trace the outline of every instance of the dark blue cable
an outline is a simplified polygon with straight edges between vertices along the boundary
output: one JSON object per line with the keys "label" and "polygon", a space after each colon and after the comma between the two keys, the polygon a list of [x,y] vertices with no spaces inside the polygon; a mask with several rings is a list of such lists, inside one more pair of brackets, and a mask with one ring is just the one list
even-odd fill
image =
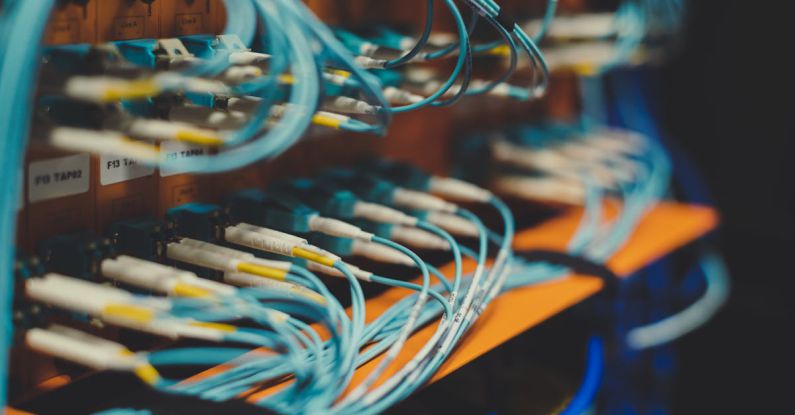
{"label": "dark blue cable", "polygon": [[579,415],[590,409],[595,399],[599,389],[603,375],[605,362],[604,357],[604,346],[602,338],[598,336],[592,336],[588,342],[587,361],[585,375],[582,384],[565,409],[559,414],[564,415]]}

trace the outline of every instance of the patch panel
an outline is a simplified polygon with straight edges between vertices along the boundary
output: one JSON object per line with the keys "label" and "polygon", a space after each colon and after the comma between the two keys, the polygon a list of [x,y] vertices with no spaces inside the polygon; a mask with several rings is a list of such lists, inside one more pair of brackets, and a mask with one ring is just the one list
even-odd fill
{"label": "patch panel", "polygon": [[[570,119],[580,114],[576,73],[551,74],[539,45],[558,4],[547,0],[537,9],[487,0],[406,2],[241,0],[63,0],[26,7],[15,1],[0,2],[0,24],[42,39],[46,47],[24,51],[10,40],[2,40],[0,89],[12,103],[31,103],[9,112],[9,131],[0,132],[4,143],[30,142],[25,156],[17,244],[20,253],[14,278],[15,354],[12,402],[41,390],[40,383],[57,375],[82,376],[88,371],[59,368],[64,360],[92,370],[122,372],[137,379],[141,387],[213,401],[247,400],[279,413],[379,413],[431,380],[503,291],[561,280],[571,269],[541,260],[514,269],[515,215],[499,195],[511,195],[511,207],[546,209],[549,201],[586,212],[565,254],[601,264],[624,245],[643,216],[664,194],[670,168],[665,153],[643,136],[570,122],[527,125],[528,114],[539,119]],[[628,64],[650,34],[644,25],[641,32],[611,34],[610,48],[619,49],[614,60],[559,65],[578,69]],[[613,221],[601,223],[603,198],[619,197],[627,206]],[[38,81],[6,69],[16,53],[27,69],[41,71]],[[713,289],[695,309],[708,316],[724,292]],[[33,8],[52,9],[46,30],[41,16],[27,15]],[[622,6],[638,20],[646,1]],[[523,14],[544,17],[526,33]],[[403,293],[376,307],[381,314],[371,315],[372,300]],[[408,347],[417,332],[429,332],[423,345]],[[446,176],[451,168],[463,172],[468,181]],[[10,17],[35,20],[27,29]],[[268,394],[270,387],[282,383],[285,393]],[[194,378],[184,379],[202,369],[213,369]],[[644,332],[655,342],[655,326]],[[556,46],[570,39],[556,34]]]}

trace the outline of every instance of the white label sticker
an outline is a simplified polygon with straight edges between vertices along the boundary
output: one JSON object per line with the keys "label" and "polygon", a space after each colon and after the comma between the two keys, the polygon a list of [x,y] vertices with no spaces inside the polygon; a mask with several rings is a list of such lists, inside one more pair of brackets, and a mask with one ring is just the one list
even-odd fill
{"label": "white label sticker", "polygon": [[[166,141],[161,144],[161,154],[163,154],[167,162],[179,161],[206,155],[206,149],[202,147],[174,141]],[[165,165],[160,172],[160,177],[166,177],[184,173],[187,173],[187,170],[177,167],[176,168]]]}
{"label": "white label sticker", "polygon": [[108,155],[101,155],[99,164],[100,178],[101,185],[105,186],[152,175],[155,169],[154,167],[133,159]]}
{"label": "white label sticker", "polygon": [[76,155],[40,161],[30,163],[28,173],[28,199],[30,203],[84,193],[90,189],[90,157],[88,153]]}

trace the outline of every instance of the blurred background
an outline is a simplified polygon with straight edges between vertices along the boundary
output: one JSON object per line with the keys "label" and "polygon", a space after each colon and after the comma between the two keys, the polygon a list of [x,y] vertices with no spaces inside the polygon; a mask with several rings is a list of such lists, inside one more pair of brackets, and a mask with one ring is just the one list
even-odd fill
{"label": "blurred background", "polygon": [[795,91],[795,82],[784,60],[790,35],[786,33],[784,5],[773,1],[752,2],[736,1],[691,1],[682,49],[662,70],[659,79],[659,100],[663,122],[672,140],[702,177],[706,196],[720,208],[724,220],[717,239],[729,265],[733,282],[733,292],[729,303],[713,322],[682,340],[678,348],[681,354],[681,364],[674,395],[675,413],[752,413],[785,411],[789,404],[786,378],[795,370],[794,341],[787,331],[795,320],[795,303],[791,298],[795,285],[791,264],[791,252],[795,244],[795,175],[790,158],[795,129],[792,119],[792,105],[788,104]]}

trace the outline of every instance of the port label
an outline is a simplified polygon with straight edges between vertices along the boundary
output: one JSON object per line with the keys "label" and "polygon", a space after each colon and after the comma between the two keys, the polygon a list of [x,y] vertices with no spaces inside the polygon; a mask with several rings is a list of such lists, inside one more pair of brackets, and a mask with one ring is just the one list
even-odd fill
{"label": "port label", "polygon": [[139,178],[150,176],[154,174],[155,168],[151,166],[134,159],[107,155],[101,155],[99,164],[100,176],[100,184],[104,186],[123,182]]}
{"label": "port label", "polygon": [[[206,148],[185,143],[170,141],[161,143],[161,154],[163,154],[167,162],[172,160],[173,162],[207,155]],[[181,167],[174,165],[170,166],[167,164],[160,169],[160,177],[167,177],[188,172]]]}
{"label": "port label", "polygon": [[90,190],[90,156],[86,154],[75,155],[45,160],[30,163],[28,170],[28,199],[31,203],[84,193]]}

